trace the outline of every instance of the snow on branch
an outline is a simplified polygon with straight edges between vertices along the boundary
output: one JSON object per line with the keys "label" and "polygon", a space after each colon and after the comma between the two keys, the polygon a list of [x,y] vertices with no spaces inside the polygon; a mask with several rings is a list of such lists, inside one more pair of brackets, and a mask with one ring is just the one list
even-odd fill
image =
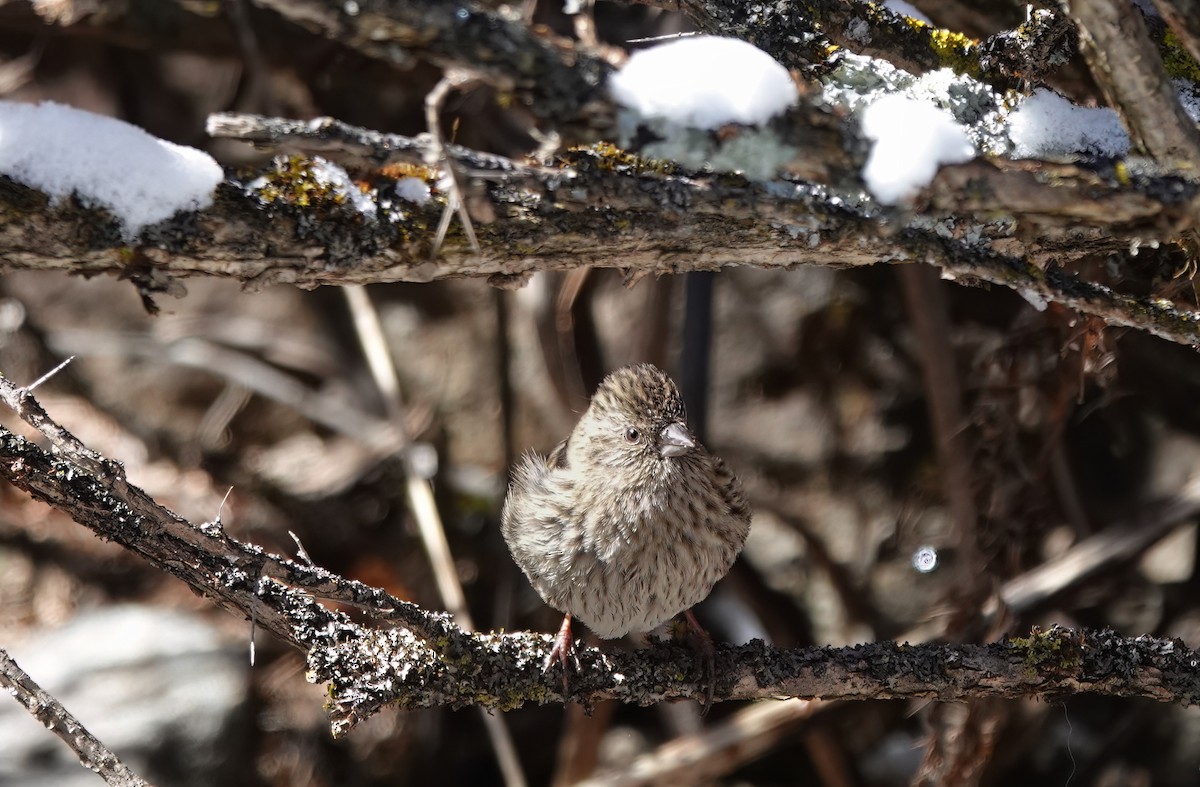
{"label": "snow on branch", "polygon": [[[1200,318],[1134,281],[1129,295],[1078,278],[1066,270],[1077,261],[1164,249],[1146,269],[1161,265],[1167,278],[1183,266],[1167,252],[1193,229],[1200,183],[1162,162],[1117,159],[1130,141],[1113,109],[1083,110],[1044,90],[1027,97],[997,92],[979,69],[960,64],[918,75],[848,51],[829,56],[820,77],[788,74],[768,53],[791,65],[783,45],[815,19],[826,33],[862,18],[918,31],[931,48],[938,40],[931,27],[866,3],[819,4],[809,22],[763,5],[752,20],[738,3],[678,2],[686,12],[754,40],[764,52],[729,39],[694,40],[673,48],[732,67],[743,60],[772,87],[751,115],[713,116],[663,110],[661,97],[646,104],[636,56],[617,74],[583,46],[544,35],[496,11],[438,3],[329,2],[266,4],[372,57],[394,58],[400,50],[467,68],[544,110],[539,116],[561,125],[582,120],[587,105],[606,121],[589,129],[591,143],[535,165],[432,141],[359,129],[331,120],[297,121],[246,115],[213,115],[210,134],[245,140],[280,155],[256,171],[226,172],[210,199],[142,200],[178,210],[157,223],[71,181],[39,179],[39,167],[74,173],[87,166],[50,161],[32,168],[25,162],[0,183],[0,270],[55,269],[86,275],[112,274],[133,280],[149,304],[157,294],[181,294],[188,276],[221,276],[256,286],[283,282],[302,286],[483,277],[500,286],[519,286],[532,272],[590,266],[623,268],[632,280],[644,275],[747,265],[763,267],[921,262],[937,265],[951,278],[1010,287],[1040,308],[1052,302],[1186,344],[1200,344]],[[451,161],[472,194],[480,254],[455,223],[442,244],[435,236],[451,198],[429,160],[436,151]],[[1014,36],[1049,64],[1073,46],[1059,15],[1035,13]],[[1075,153],[1078,163],[1017,160],[1014,155],[1052,156]],[[603,128],[627,140],[630,150],[595,141]],[[659,66],[655,70],[685,75],[698,69]],[[941,142],[918,149],[912,141],[929,137]],[[1174,83],[1170,101],[1191,93]]]}

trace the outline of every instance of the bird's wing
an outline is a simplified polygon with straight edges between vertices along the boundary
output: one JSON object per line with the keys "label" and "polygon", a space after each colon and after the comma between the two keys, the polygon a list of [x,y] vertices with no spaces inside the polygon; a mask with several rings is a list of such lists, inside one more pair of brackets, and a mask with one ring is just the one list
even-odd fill
{"label": "bird's wing", "polygon": [[716,482],[720,489],[731,516],[735,519],[749,523],[751,519],[751,509],[740,481],[720,457],[713,456],[713,467]]}

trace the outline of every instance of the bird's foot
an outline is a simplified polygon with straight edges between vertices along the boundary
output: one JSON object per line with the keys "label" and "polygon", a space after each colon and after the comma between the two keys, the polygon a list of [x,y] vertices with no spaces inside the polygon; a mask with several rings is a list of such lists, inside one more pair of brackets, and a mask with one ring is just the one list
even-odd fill
{"label": "bird's foot", "polygon": [[706,716],[713,705],[715,693],[715,648],[711,636],[699,623],[690,609],[684,612],[693,640],[699,650],[702,661],[703,680],[705,695],[702,705],[701,715]]}
{"label": "bird's foot", "polygon": [[577,655],[571,629],[572,616],[567,613],[557,634],[554,639],[554,643],[543,665],[543,672],[549,672],[556,660],[561,667],[564,701],[568,699],[570,692],[570,686],[571,666],[576,671],[580,671],[581,667]]}

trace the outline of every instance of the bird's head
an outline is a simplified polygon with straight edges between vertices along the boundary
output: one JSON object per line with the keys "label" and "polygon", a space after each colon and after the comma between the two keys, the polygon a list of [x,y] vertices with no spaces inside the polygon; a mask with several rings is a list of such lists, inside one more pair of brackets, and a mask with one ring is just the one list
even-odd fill
{"label": "bird's head", "polygon": [[589,407],[572,433],[568,448],[568,460],[572,466],[617,470],[627,468],[660,476],[673,463],[702,450],[687,425],[683,401],[675,384],[664,372],[649,363],[622,367],[605,378],[598,388]]}

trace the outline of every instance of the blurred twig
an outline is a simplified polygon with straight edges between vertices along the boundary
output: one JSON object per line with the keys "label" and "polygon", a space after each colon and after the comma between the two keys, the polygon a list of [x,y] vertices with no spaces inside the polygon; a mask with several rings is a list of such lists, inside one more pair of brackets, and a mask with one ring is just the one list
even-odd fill
{"label": "blurred twig", "polygon": [[48,343],[59,352],[93,356],[114,355],[155,359],[203,371],[227,380],[231,385],[243,388],[294,409],[315,423],[358,441],[379,457],[389,456],[404,448],[407,442],[403,428],[365,412],[344,397],[305,385],[300,380],[251,354],[227,348],[201,337],[188,336],[166,342],[145,334],[72,330],[58,330],[47,335]]}
{"label": "blurred twig", "polygon": [[[986,565],[977,547],[978,514],[975,499],[975,484],[972,471],[973,455],[956,364],[948,306],[936,269],[921,265],[907,265],[898,270],[916,344],[938,460],[944,496],[952,519],[957,544],[962,556],[958,586],[964,602],[973,611],[973,598],[982,590]],[[968,610],[960,610],[959,621]],[[948,635],[953,637],[960,632],[952,631]]]}
{"label": "blurred twig", "polygon": [[602,773],[579,783],[579,787],[633,787],[637,785],[674,784],[696,784],[730,772],[770,750],[783,736],[792,732],[797,724],[812,717],[814,713],[829,705],[818,701],[792,699],[781,702],[759,702],[742,709],[731,717],[701,732],[676,738],[648,754],[640,756],[619,771]]}
{"label": "blurred twig", "polygon": [[118,757],[93,735],[53,696],[42,689],[4,650],[0,648],[0,684],[42,724],[62,739],[75,753],[83,766],[95,772],[113,787],[148,787],[148,783],[132,772]]}
{"label": "blurred twig", "polygon": [[[406,463],[406,488],[410,507],[432,567],[441,599],[461,627],[468,631],[475,629],[436,505],[430,476],[410,458]],[[383,396],[392,422],[403,428],[404,416],[398,378],[379,316],[365,288],[350,286],[343,288],[358,336],[368,360],[372,375]],[[510,734],[503,719],[481,708],[482,719],[496,754],[507,787],[523,787],[527,783]]]}
{"label": "blurred twig", "polygon": [[1027,614],[1062,593],[1114,566],[1136,560],[1147,550],[1200,511],[1200,480],[1192,479],[1174,498],[1145,505],[1135,519],[1123,524],[1116,524],[1078,543],[1061,556],[1043,563],[1006,582],[995,597],[984,606],[983,613],[990,620],[1001,614]]}
{"label": "blurred twig", "polygon": [[340,0],[256,0],[260,5],[271,8],[288,20],[380,60],[405,66],[418,56],[444,68],[464,67],[519,97],[532,111],[544,117],[566,119],[576,116],[587,102],[598,96],[609,66],[603,59],[568,40],[529,28],[524,22],[465,0],[449,4],[440,0],[411,0],[402,4],[380,0],[356,0],[351,14]]}

